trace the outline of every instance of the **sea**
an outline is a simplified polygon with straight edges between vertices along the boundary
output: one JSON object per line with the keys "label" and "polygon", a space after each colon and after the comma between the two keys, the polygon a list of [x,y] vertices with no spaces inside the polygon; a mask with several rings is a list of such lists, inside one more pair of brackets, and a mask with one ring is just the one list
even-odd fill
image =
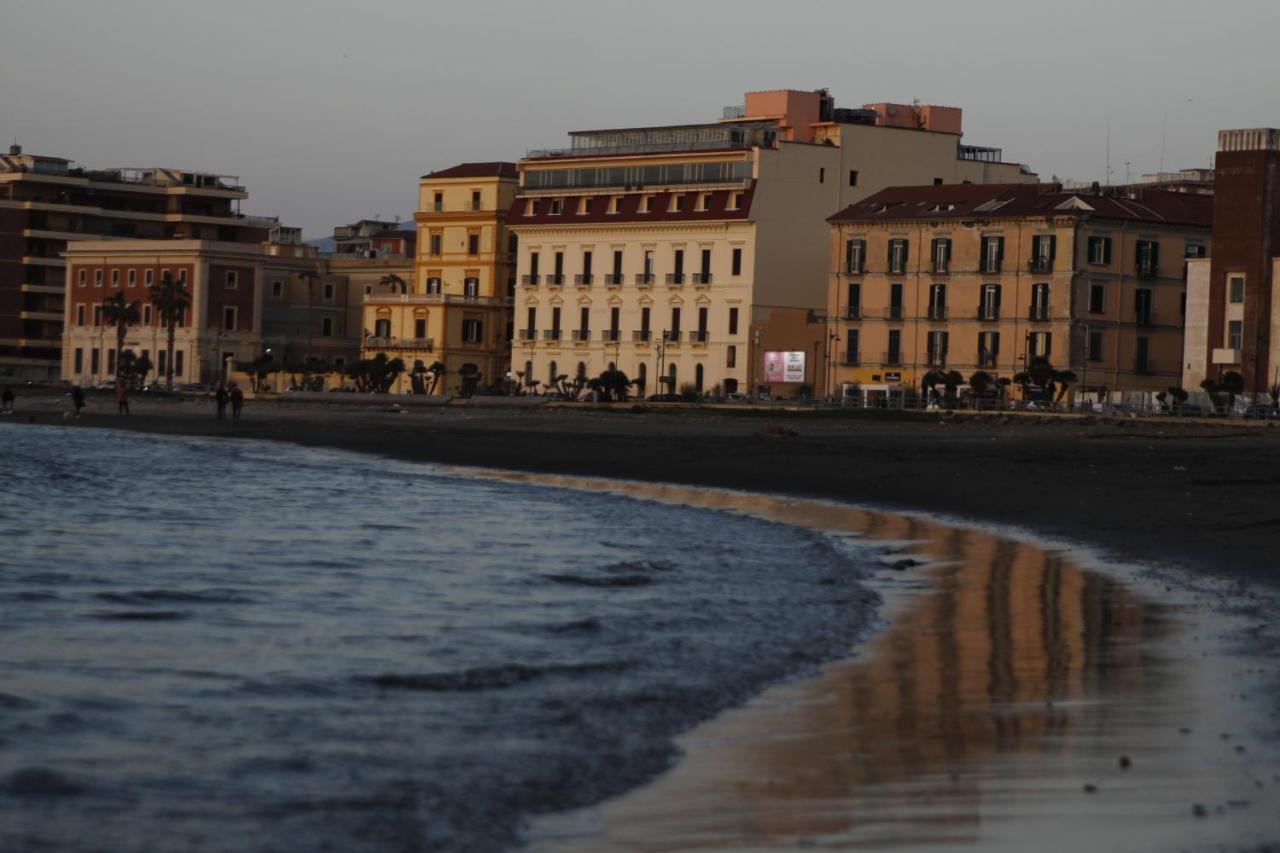
{"label": "sea", "polygon": [[596,803],[648,781],[678,759],[674,736],[781,681],[808,674],[849,651],[875,624],[879,598],[864,585],[875,559],[863,546],[743,515],[480,477],[385,458],[271,442],[150,436],[116,431],[0,423],[0,851],[517,850],[530,817]]}

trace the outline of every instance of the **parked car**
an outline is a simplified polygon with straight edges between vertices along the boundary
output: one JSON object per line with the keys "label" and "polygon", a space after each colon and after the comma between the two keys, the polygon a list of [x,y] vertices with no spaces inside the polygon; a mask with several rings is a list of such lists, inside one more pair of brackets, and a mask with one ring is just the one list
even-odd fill
{"label": "parked car", "polygon": [[1268,404],[1253,404],[1246,409],[1243,416],[1246,419],[1255,419],[1272,420],[1280,418],[1280,413],[1275,406]]}

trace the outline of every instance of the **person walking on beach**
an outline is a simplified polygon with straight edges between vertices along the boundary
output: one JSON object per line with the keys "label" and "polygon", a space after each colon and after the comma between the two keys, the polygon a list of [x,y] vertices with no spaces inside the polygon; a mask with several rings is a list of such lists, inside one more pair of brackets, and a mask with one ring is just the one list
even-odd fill
{"label": "person walking on beach", "polygon": [[6,386],[0,394],[0,412],[9,414],[13,414],[14,410],[15,393],[10,386]]}
{"label": "person walking on beach", "polygon": [[220,420],[225,419],[225,414],[229,396],[227,389],[224,383],[220,381],[217,386],[215,393],[216,413],[216,418]]}
{"label": "person walking on beach", "polygon": [[129,413],[128,392],[127,388],[123,382],[117,382],[114,390],[114,394],[118,407],[118,413],[128,415]]}
{"label": "person walking on beach", "polygon": [[83,389],[77,386],[72,389],[71,395],[74,409],[75,417],[79,418],[85,405],[85,397]]}
{"label": "person walking on beach", "polygon": [[232,410],[232,420],[236,422],[240,420],[244,399],[244,395],[242,390],[236,383],[232,383],[229,394],[229,398]]}

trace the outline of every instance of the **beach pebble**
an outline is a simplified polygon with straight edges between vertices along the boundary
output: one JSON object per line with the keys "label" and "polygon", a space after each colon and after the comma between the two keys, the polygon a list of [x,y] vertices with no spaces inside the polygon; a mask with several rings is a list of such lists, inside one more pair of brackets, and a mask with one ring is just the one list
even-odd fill
{"label": "beach pebble", "polygon": [[1129,769],[1131,766],[1131,759],[1126,755],[1121,755],[1118,760],[1119,767],[1122,769]]}

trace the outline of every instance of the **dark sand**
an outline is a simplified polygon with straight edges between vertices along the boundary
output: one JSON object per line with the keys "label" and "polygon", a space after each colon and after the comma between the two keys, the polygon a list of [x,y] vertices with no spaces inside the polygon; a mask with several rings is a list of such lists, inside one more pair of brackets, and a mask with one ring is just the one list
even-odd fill
{"label": "dark sand", "polygon": [[[1221,576],[1280,583],[1276,546],[1280,535],[1280,428],[1258,424],[981,416],[947,420],[931,415],[886,420],[868,412],[845,418],[677,413],[604,412],[583,407],[528,410],[424,407],[396,413],[357,404],[249,402],[242,423],[216,422],[209,402],[133,400],[133,416],[118,416],[106,394],[97,394],[79,425],[173,434],[285,440],[446,464],[722,487],[936,512],[978,523],[1011,525],[1097,546],[1120,558],[1191,568]],[[18,418],[60,423],[69,403],[62,396],[22,396]]]}

